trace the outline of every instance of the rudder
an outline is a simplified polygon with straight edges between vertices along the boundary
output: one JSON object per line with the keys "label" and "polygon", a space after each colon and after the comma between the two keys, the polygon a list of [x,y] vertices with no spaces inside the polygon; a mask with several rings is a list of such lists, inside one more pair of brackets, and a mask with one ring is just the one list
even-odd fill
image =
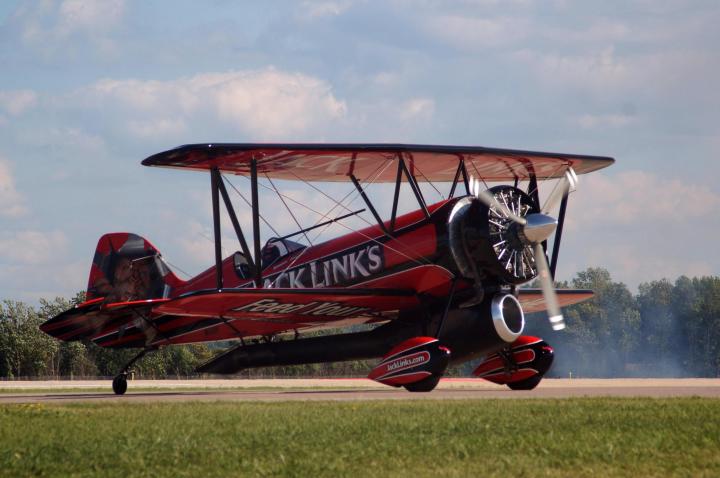
{"label": "rudder", "polygon": [[92,264],[87,289],[87,300],[105,298],[105,302],[121,302],[169,297],[173,289],[183,282],[173,273],[162,258],[161,254],[149,241],[138,235],[131,233],[110,233],[102,236],[98,242]]}

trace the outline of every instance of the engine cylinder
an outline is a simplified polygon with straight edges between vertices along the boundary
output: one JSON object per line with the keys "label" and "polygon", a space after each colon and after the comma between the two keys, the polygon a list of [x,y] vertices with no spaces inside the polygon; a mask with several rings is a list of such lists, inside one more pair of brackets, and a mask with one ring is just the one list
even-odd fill
{"label": "engine cylinder", "polygon": [[[453,260],[459,271],[464,277],[483,282],[489,281],[515,285],[530,281],[538,274],[532,246],[524,237],[522,229],[498,208],[489,207],[473,196],[466,196],[455,202],[447,218],[448,238],[448,245]],[[498,202],[504,204],[517,215],[523,217],[537,214],[539,210],[531,197],[521,190],[511,186],[497,186],[487,190]]]}

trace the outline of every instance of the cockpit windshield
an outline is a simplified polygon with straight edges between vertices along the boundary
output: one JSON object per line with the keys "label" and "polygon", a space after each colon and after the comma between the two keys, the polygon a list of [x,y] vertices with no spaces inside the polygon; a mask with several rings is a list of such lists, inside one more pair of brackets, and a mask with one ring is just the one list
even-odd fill
{"label": "cockpit windshield", "polygon": [[262,265],[263,269],[270,266],[286,255],[305,248],[305,245],[286,239],[274,238],[270,238],[262,249],[261,253]]}

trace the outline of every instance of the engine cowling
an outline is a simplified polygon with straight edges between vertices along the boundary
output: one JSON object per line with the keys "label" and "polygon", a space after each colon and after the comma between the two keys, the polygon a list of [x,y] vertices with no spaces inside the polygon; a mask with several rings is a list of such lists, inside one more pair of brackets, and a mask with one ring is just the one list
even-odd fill
{"label": "engine cowling", "polygon": [[494,295],[485,297],[481,303],[468,307],[462,307],[450,310],[444,323],[439,337],[441,341],[453,351],[453,362],[462,362],[494,353],[514,342],[521,336],[525,325],[524,313],[519,302],[511,293],[497,293]]}
{"label": "engine cowling", "polygon": [[[448,236],[450,252],[456,265],[463,276],[481,281],[489,280],[513,285],[531,281],[537,274],[533,249],[529,242],[524,238],[522,229],[500,210],[494,207],[488,207],[472,195],[460,199],[453,206],[448,217]],[[496,200],[521,217],[540,212],[533,199],[526,193],[515,187],[505,185],[491,188],[487,191],[494,196]]]}

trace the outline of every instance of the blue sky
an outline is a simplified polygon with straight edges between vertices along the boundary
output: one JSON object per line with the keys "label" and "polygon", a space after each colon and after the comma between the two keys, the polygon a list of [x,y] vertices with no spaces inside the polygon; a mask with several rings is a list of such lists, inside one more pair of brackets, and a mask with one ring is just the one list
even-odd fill
{"label": "blue sky", "polygon": [[[208,179],[205,175],[143,168],[138,162],[148,155],[185,143],[262,141],[397,142],[477,145],[607,155],[618,159],[614,167],[583,178],[571,201],[558,278],[566,279],[587,266],[606,266],[615,278],[631,285],[668,276],[719,274],[720,256],[715,249],[720,223],[719,155],[720,151],[720,4],[714,1],[624,1],[588,2],[516,0],[256,2],[209,1],[146,2],[126,0],[3,1],[0,6],[0,297],[34,301],[40,297],[67,296],[85,287],[94,245],[102,232],[130,230],[150,239],[172,263],[193,275],[211,263]],[[319,210],[328,210],[327,202],[294,184],[282,184],[287,193]],[[294,228],[290,218],[273,209],[274,225],[284,232]],[[298,212],[304,224],[318,219],[309,211]],[[327,189],[339,198],[347,190],[337,185]],[[272,195],[264,194],[261,203],[278,204]],[[382,199],[388,192],[376,187],[375,194]],[[235,185],[247,186],[245,179],[235,178]]]}

